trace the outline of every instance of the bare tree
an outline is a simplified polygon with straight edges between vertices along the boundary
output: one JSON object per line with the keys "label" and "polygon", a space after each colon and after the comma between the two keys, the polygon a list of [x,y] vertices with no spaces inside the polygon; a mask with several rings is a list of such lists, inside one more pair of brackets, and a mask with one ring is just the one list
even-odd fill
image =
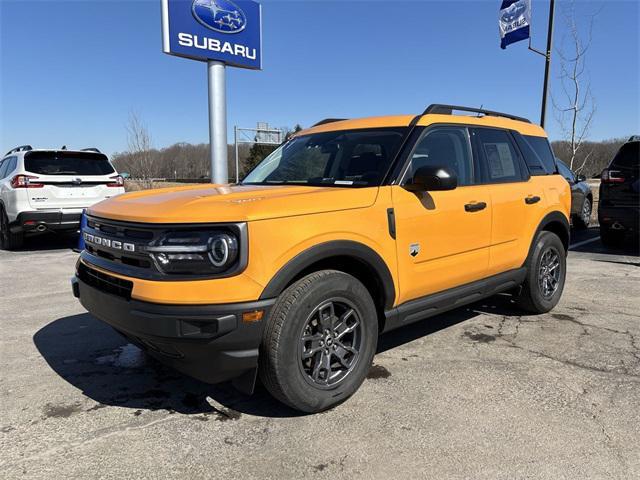
{"label": "bare tree", "polygon": [[154,172],[154,157],[151,145],[151,137],[146,126],[142,121],[136,112],[130,112],[128,122],[126,126],[128,145],[128,152],[130,155],[131,169],[139,175],[142,181],[149,187],[151,183]]}
{"label": "bare tree", "polygon": [[596,110],[596,103],[591,91],[591,86],[586,67],[586,57],[592,42],[592,30],[596,14],[591,15],[584,39],[576,20],[575,8],[573,2],[564,10],[563,14],[568,33],[557,52],[560,62],[560,80],[562,91],[561,99],[551,94],[556,120],[560,127],[564,140],[569,144],[569,154],[566,160],[572,170],[580,173],[593,152],[580,152],[585,145]]}

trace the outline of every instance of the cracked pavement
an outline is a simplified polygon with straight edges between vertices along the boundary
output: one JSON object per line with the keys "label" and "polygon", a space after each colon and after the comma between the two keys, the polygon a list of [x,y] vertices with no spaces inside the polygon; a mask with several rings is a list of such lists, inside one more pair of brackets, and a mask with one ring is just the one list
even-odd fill
{"label": "cracked pavement", "polygon": [[407,327],[381,337],[369,378],[353,398],[334,410],[317,415],[300,415],[274,402],[262,388],[252,397],[243,396],[228,385],[210,386],[185,377],[156,363],[101,323],[88,315],[71,295],[69,283],[76,257],[65,240],[45,238],[31,241],[23,252],[0,252],[0,274],[2,326],[0,368],[0,466],[3,478],[302,478],[384,478],[513,479],[522,478],[631,479],[640,477],[640,267],[637,249],[609,252],[596,240],[569,254],[567,283],[561,303],[549,314],[529,317],[513,307],[507,296],[498,296]]}

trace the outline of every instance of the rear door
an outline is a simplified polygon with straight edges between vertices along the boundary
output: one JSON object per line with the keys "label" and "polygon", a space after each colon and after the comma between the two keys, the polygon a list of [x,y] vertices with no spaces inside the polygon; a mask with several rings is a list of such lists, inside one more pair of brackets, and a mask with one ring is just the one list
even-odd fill
{"label": "rear door", "polygon": [[33,151],[26,154],[24,159],[26,174],[32,176],[31,182],[44,185],[40,188],[34,188],[28,189],[30,206],[35,209],[80,209],[89,207],[97,202],[114,195],[119,192],[114,186],[114,178],[117,174],[105,155],[92,152],[52,151]]}
{"label": "rear door", "polygon": [[472,129],[471,134],[475,154],[480,160],[482,182],[490,192],[492,208],[491,233],[491,245],[489,251],[489,263],[487,275],[495,275],[521,266],[531,243],[531,235],[535,230],[546,204],[543,183],[537,180],[542,177],[531,177],[523,157],[510,131],[484,127]]}

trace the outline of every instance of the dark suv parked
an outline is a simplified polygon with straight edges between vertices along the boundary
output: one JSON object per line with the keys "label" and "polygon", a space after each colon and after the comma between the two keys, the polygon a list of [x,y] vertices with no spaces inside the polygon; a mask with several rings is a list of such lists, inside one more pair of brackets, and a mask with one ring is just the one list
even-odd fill
{"label": "dark suv parked", "polygon": [[638,232],[640,209],[639,180],[640,174],[640,136],[634,136],[620,148],[608,167],[604,169],[601,175],[601,183],[599,191],[599,200],[598,215],[600,226],[600,233],[602,241],[605,245],[614,245],[620,242],[624,237],[625,233],[630,233],[637,238]]}

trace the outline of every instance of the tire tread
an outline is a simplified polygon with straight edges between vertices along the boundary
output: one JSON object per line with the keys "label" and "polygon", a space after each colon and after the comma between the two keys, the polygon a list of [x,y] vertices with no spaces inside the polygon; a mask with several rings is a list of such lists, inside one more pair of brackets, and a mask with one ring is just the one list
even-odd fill
{"label": "tire tread", "polygon": [[265,329],[263,340],[260,350],[259,372],[261,380],[269,392],[278,400],[294,408],[296,407],[290,403],[285,392],[286,388],[278,379],[278,364],[276,356],[279,349],[284,325],[289,311],[295,302],[306,293],[313,283],[325,277],[341,272],[334,270],[323,270],[311,274],[304,277],[284,290],[271,313],[270,319]]}

